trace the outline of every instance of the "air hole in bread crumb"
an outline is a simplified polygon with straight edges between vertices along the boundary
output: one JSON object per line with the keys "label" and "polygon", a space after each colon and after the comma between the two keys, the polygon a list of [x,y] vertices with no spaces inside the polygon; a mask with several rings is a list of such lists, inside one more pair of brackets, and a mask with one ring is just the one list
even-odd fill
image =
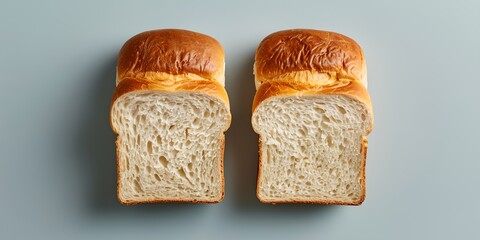
{"label": "air hole in bread crumb", "polygon": [[299,135],[301,137],[305,137],[306,135],[305,130],[303,129],[298,129],[297,131],[297,135]]}
{"label": "air hole in bread crumb", "polygon": [[326,115],[322,115],[322,122],[329,122],[332,120]]}
{"label": "air hole in bread crumb", "polygon": [[168,160],[163,156],[160,156],[158,159],[158,161],[161,165],[162,166],[165,168],[166,168],[168,164]]}
{"label": "air hole in bread crumb", "polygon": [[300,148],[301,152],[304,153],[306,152],[306,147],[303,145],[301,145]]}
{"label": "air hole in bread crumb", "polygon": [[149,154],[152,154],[153,150],[152,146],[152,142],[150,141],[148,141],[147,144],[147,150]]}
{"label": "air hole in bread crumb", "polygon": [[177,171],[180,177],[185,178],[183,179],[187,179],[187,178],[186,174],[183,168],[179,168],[181,169],[177,169]]}
{"label": "air hole in bread crumb", "polygon": [[155,173],[154,176],[157,181],[161,181],[161,179],[159,175]]}
{"label": "air hole in bread crumb", "polygon": [[134,182],[134,188],[137,193],[139,193],[143,192],[143,190],[141,186],[141,184],[140,184],[138,179],[135,179]]}
{"label": "air hole in bread crumb", "polygon": [[147,173],[151,173],[152,172],[152,168],[150,166],[146,166],[146,169]]}
{"label": "air hole in bread crumb", "polygon": [[211,108],[214,107],[215,102],[212,100],[211,101],[210,99],[209,104]]}
{"label": "air hole in bread crumb", "polygon": [[318,113],[323,113],[321,114],[325,113],[325,110],[321,108],[316,107],[315,109],[314,107],[314,111]]}
{"label": "air hole in bread crumb", "polygon": [[193,164],[192,163],[188,163],[187,166],[187,168],[190,172],[192,170]]}
{"label": "air hole in bread crumb", "polygon": [[338,108],[339,112],[343,115],[347,113],[346,109],[344,107],[340,106],[338,106]]}
{"label": "air hole in bread crumb", "polygon": [[329,130],[331,126],[328,124],[326,123],[329,121],[322,121],[320,125],[321,127],[321,129],[329,131],[327,130]]}
{"label": "air hole in bread crumb", "polygon": [[194,119],[192,124],[195,126],[198,126],[200,122],[199,118],[196,118]]}
{"label": "air hole in bread crumb", "polygon": [[140,171],[139,166],[138,168],[138,164],[137,166],[136,164],[134,168],[136,173],[139,173]]}
{"label": "air hole in bread crumb", "polygon": [[137,135],[137,137],[136,141],[137,145],[140,145],[141,139],[140,140],[140,135]]}
{"label": "air hole in bread crumb", "polygon": [[156,140],[156,141],[160,146],[162,143],[162,139],[160,135],[157,135]]}
{"label": "air hole in bread crumb", "polygon": [[334,145],[332,138],[329,134],[326,139],[328,146],[329,147],[333,147]]}
{"label": "air hole in bread crumb", "polygon": [[200,109],[197,107],[193,107],[194,114],[198,116],[198,114],[199,116],[201,112]]}

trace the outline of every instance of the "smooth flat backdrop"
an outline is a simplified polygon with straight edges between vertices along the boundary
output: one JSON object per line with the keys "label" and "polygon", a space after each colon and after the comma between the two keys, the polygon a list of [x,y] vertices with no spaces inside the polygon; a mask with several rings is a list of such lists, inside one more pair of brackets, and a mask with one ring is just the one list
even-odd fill
{"label": "smooth flat backdrop", "polygon": [[[480,1],[472,1],[214,1],[0,1],[0,239],[301,239],[480,239],[480,101],[478,96],[480,87]],[[367,161],[367,199],[360,207],[295,205],[266,205],[258,202],[255,195],[257,164],[257,136],[250,126],[251,104],[255,92],[252,71],[254,52],[260,41],[271,32],[290,28],[313,28],[340,32],[355,39],[364,49],[368,66],[369,88],[375,111],[375,129],[369,136],[369,149]],[[226,193],[224,201],[216,205],[170,204],[121,206],[115,196],[115,136],[109,127],[109,106],[115,84],[115,63],[118,50],[127,39],[140,32],[160,28],[183,28],[205,33],[215,37],[223,44],[226,54],[226,87],[231,99],[232,124],[226,135],[225,165]]]}

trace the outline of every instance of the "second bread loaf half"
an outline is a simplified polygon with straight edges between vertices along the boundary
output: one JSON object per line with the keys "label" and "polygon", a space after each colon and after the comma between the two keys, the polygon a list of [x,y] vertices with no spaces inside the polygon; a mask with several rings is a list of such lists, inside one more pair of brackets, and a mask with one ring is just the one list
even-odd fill
{"label": "second bread loaf half", "polygon": [[365,200],[365,169],[367,145],[366,137],[373,127],[373,113],[369,95],[367,91],[367,79],[366,66],[362,50],[355,41],[343,35],[331,32],[305,29],[293,29],[274,33],[266,37],[260,44],[256,53],[254,71],[257,90],[253,105],[252,126],[259,135],[259,167],[257,189],[257,196],[264,203],[307,203],[359,205]]}
{"label": "second bread loaf half", "polygon": [[224,133],[230,125],[231,118],[228,98],[224,86],[224,54],[221,45],[210,36],[185,30],[165,29],[141,33],[128,40],[121,49],[118,57],[116,87],[111,108],[111,124],[114,131],[118,135],[117,142],[118,198],[124,204],[155,202],[199,202],[212,203],[222,201],[224,193],[223,157],[224,153]]}

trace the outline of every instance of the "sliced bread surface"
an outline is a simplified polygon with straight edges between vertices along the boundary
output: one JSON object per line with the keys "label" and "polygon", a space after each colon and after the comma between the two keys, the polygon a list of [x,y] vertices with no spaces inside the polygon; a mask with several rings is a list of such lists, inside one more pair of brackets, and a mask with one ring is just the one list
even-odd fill
{"label": "sliced bread surface", "polygon": [[364,138],[369,127],[368,121],[370,116],[366,106],[357,100],[341,95],[319,95],[317,96],[291,96],[270,98],[258,106],[253,116],[253,126],[260,136],[260,161],[258,185],[258,197],[264,202],[304,202],[334,204],[356,204],[363,201],[365,190],[365,166],[366,142]]}
{"label": "sliced bread surface", "polygon": [[112,115],[113,123],[119,134],[117,142],[119,163],[119,197],[123,202],[164,201],[219,202],[223,197],[223,160],[224,134],[228,121],[228,110],[223,102],[207,94],[195,92],[172,93],[157,91],[137,91],[121,96],[115,103],[112,109]]}

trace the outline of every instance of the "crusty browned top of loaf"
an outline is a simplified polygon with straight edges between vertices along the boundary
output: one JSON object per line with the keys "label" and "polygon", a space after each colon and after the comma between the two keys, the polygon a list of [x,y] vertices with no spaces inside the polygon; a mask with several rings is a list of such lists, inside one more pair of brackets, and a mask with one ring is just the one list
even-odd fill
{"label": "crusty browned top of loaf", "polygon": [[211,37],[203,34],[185,30],[175,29],[163,29],[157,30],[147,31],[134,36],[125,43],[119,52],[117,66],[117,84],[124,79],[131,78],[150,80],[152,81],[165,79],[156,79],[157,73],[163,73],[171,75],[178,75],[193,74],[207,80],[223,81],[224,67],[224,52],[222,47],[218,41]]}
{"label": "crusty browned top of loaf", "polygon": [[303,84],[316,85],[335,84],[336,80],[344,79],[361,81],[366,87],[366,66],[363,53],[360,47],[355,41],[348,37],[337,33],[325,31],[306,29],[294,29],[276,32],[266,37],[259,45],[256,52],[255,63],[255,72],[257,87],[261,84],[267,81],[283,81],[282,79],[292,82],[300,82]]}

